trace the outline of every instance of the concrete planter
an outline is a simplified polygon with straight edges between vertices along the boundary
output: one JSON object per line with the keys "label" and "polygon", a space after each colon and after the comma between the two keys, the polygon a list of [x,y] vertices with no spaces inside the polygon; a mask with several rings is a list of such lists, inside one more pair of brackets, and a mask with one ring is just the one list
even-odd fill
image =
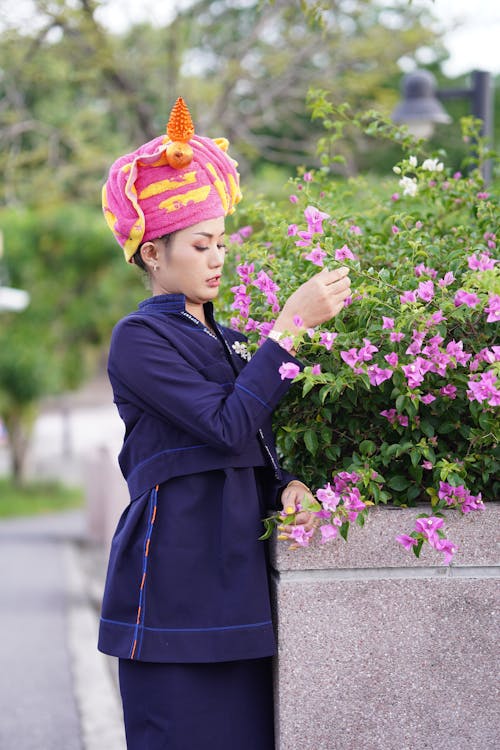
{"label": "concrete planter", "polygon": [[490,502],[484,511],[463,516],[453,511],[445,523],[448,535],[459,547],[452,567],[443,567],[441,554],[425,547],[419,560],[393,540],[397,533],[409,533],[419,510],[382,508],[372,509],[364,528],[352,527],[347,545],[342,539],[290,552],[284,542],[273,541],[272,555],[274,596],[279,645],[276,663],[276,750],[418,750],[489,750],[498,747],[500,729],[497,680],[498,562],[496,543],[500,506]]}

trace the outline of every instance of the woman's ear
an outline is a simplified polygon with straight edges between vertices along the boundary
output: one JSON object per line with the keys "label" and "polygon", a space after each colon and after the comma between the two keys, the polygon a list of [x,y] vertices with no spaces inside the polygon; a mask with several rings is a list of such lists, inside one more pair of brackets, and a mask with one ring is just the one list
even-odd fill
{"label": "woman's ear", "polygon": [[158,270],[159,252],[154,242],[146,241],[141,247],[141,256],[147,268],[150,272]]}

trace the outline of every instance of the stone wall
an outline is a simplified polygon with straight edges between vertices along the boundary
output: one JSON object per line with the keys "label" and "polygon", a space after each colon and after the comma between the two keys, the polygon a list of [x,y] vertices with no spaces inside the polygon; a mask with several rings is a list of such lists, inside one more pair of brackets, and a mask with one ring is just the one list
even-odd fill
{"label": "stone wall", "polygon": [[436,750],[492,750],[499,745],[500,729],[497,679],[498,667],[498,558],[496,543],[500,506],[490,503],[484,511],[463,516],[453,511],[446,522],[447,535],[460,547],[450,568],[442,565],[442,555],[425,546],[420,560],[393,540],[396,534],[412,531],[417,510],[378,508],[371,511],[364,528],[351,527],[348,544],[341,539],[290,552],[285,542],[273,542],[272,556],[274,597],[279,641],[275,690],[277,734],[276,750],[413,750],[421,747]]}

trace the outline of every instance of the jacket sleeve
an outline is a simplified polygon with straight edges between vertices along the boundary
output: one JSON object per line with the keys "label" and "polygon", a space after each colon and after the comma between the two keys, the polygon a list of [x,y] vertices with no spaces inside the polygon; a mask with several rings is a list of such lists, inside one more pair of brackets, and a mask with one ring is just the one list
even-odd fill
{"label": "jacket sleeve", "polygon": [[278,371],[282,362],[294,362],[302,369],[302,364],[275,342],[266,340],[228,389],[227,385],[207,380],[202,373],[182,356],[172,343],[138,320],[129,319],[118,325],[113,335],[108,368],[111,380],[118,384],[125,397],[137,406],[160,419],[167,420],[214,448],[240,453],[251,435],[255,435],[261,425],[289,389],[292,380],[282,380]]}

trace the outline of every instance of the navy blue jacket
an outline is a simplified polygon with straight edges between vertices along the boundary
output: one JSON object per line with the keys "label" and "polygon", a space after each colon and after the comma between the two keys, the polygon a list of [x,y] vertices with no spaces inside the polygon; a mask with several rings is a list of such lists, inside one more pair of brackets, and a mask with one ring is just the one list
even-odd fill
{"label": "navy blue jacket", "polygon": [[245,339],[240,333],[215,324],[210,302],[204,308],[216,336],[186,312],[183,295],[158,295],[140,303],[138,311],[121,320],[113,330],[108,369],[117,407],[126,427],[119,463],[130,490],[131,503],[121,516],[112,544],[100,626],[99,649],[119,657],[165,662],[194,662],[223,661],[272,655],[275,647],[270,611],[265,544],[257,539],[262,532],[261,520],[291,477],[279,468],[271,428],[272,410],[289,389],[291,380],[282,380],[277,370],[283,362],[298,362],[275,342],[267,340],[248,362],[236,351]]}

